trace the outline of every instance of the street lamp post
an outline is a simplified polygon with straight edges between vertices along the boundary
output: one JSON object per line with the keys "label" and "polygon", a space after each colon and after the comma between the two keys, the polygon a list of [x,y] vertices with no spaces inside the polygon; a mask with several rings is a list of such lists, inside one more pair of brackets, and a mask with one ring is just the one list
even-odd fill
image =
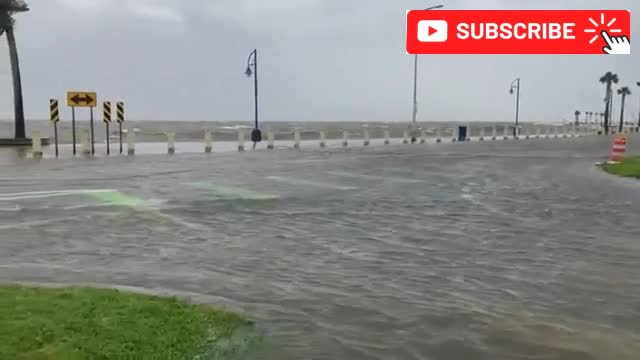
{"label": "street lamp post", "polygon": [[258,56],[257,49],[255,49],[249,54],[247,62],[247,67],[245,73],[250,78],[253,74],[254,80],[254,112],[255,110],[254,119],[254,128],[251,134],[251,140],[255,149],[257,143],[262,141],[262,134],[259,128],[259,121],[258,98],[258,62],[257,58]]}
{"label": "street lamp post", "polygon": [[[414,72],[413,95],[413,103],[412,124],[414,129],[416,128],[417,116],[418,111],[417,104],[417,85],[418,63],[418,54],[414,54]],[[445,6],[443,5],[436,5],[423,10],[432,10],[442,8]],[[417,139],[414,134],[411,139],[412,143],[416,143]]]}
{"label": "street lamp post", "polygon": [[[640,110],[639,108],[638,119],[638,127],[637,131],[640,132]],[[636,85],[640,87],[640,82],[636,82],[638,83]]]}
{"label": "street lamp post", "polygon": [[518,78],[512,82],[510,90],[510,94],[514,95],[513,94],[515,88],[516,91],[516,109],[515,120],[514,137],[518,137],[519,116],[520,96],[520,88],[521,80],[522,79]]}

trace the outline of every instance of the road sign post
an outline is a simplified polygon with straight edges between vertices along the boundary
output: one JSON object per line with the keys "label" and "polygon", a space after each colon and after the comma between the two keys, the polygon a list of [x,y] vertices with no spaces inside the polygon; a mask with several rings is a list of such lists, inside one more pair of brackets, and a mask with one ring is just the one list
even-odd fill
{"label": "road sign post", "polygon": [[91,144],[91,154],[94,155],[95,155],[95,144],[94,125],[94,118],[93,107],[90,107],[90,124]]}
{"label": "road sign post", "polygon": [[54,128],[55,153],[56,158],[57,157],[59,156],[58,135],[58,129],[57,125],[60,119],[59,118],[59,107],[58,100],[54,99],[50,99],[50,119],[53,124]]}
{"label": "road sign post", "polygon": [[107,149],[106,151],[107,155],[110,155],[110,133],[109,131],[111,119],[111,102],[107,101],[106,100],[103,104],[103,121],[105,125],[106,133],[106,143]]}
{"label": "road sign post", "polygon": [[125,120],[124,113],[124,103],[120,101],[121,102],[117,102],[116,106],[117,114],[117,121],[119,125],[119,142],[120,147],[119,149],[121,155],[123,152],[123,146],[122,137],[123,133],[122,124],[123,124]]}
{"label": "road sign post", "polygon": [[73,148],[74,155],[76,154],[75,127],[75,107],[86,107],[90,108],[90,115],[91,137],[91,153],[95,155],[94,132],[93,113],[93,109],[96,105],[97,101],[97,95],[95,92],[81,91],[69,91],[67,94],[67,102],[68,106],[72,108],[72,120],[74,143],[74,150]]}
{"label": "road sign post", "polygon": [[75,156],[77,153],[76,145],[77,141],[76,132],[75,110],[75,107],[71,106],[72,112],[72,131],[73,151],[73,155]]}

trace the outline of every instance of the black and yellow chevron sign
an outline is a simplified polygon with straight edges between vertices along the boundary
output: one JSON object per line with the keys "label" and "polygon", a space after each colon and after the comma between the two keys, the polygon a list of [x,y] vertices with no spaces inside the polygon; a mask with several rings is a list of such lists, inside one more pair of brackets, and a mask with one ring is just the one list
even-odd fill
{"label": "black and yellow chevron sign", "polygon": [[54,99],[50,99],[50,118],[51,122],[56,123],[60,121],[59,115],[59,111],[58,100]]}
{"label": "black and yellow chevron sign", "polygon": [[120,123],[124,123],[125,119],[124,114],[124,103],[122,102],[117,102],[117,107],[116,105],[117,111],[117,122]]}
{"label": "black and yellow chevron sign", "polygon": [[112,117],[111,113],[112,109],[111,106],[111,102],[107,101],[106,100],[103,104],[103,122],[108,124],[109,123],[111,122]]}

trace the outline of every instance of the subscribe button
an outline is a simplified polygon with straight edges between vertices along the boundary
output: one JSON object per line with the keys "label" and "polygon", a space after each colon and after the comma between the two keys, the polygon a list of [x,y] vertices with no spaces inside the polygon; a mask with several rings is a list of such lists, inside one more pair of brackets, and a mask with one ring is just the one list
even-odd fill
{"label": "subscribe button", "polygon": [[630,12],[626,10],[527,10],[523,11],[505,10],[412,10],[407,12],[407,36],[406,49],[409,54],[630,54]]}

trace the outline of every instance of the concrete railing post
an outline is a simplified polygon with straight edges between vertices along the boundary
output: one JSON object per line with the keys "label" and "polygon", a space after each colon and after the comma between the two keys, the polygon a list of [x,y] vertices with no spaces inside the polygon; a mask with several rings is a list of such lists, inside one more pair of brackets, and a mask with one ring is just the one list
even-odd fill
{"label": "concrete railing post", "polygon": [[387,129],[385,129],[384,132],[384,145],[389,145],[390,143],[390,131]]}
{"label": "concrete railing post", "polygon": [[409,144],[409,139],[408,132],[409,131],[405,130],[403,132],[403,144]]}
{"label": "concrete railing post", "polygon": [[497,140],[497,126],[493,125],[492,128],[492,140]]}
{"label": "concrete railing post", "polygon": [[241,152],[245,151],[245,136],[244,131],[242,128],[238,128],[237,131],[238,151]]}
{"label": "concrete railing post", "polygon": [[83,155],[89,156],[91,153],[91,142],[89,130],[85,129],[84,128],[81,134],[82,151]]}
{"label": "concrete railing post", "polygon": [[347,130],[343,131],[343,141],[342,146],[346,148],[347,146],[348,148],[349,138],[349,134]]}
{"label": "concrete railing post", "polygon": [[427,130],[423,130],[425,129],[421,130],[420,141],[421,144],[425,144],[427,141]]}
{"label": "concrete railing post", "polygon": [[436,131],[436,143],[441,143],[442,141],[442,130],[441,128],[437,128]]}
{"label": "concrete railing post", "polygon": [[270,126],[267,130],[267,149],[270,150],[275,150],[275,135],[273,130]]}
{"label": "concrete railing post", "polygon": [[509,127],[508,125],[504,125],[503,135],[504,139],[504,140],[508,140],[509,138]]}
{"label": "concrete railing post", "polygon": [[363,146],[369,146],[370,142],[369,130],[365,128],[363,131]]}
{"label": "concrete railing post", "polygon": [[171,155],[175,154],[175,133],[171,132],[169,132],[165,135],[167,135],[167,151],[169,155]]}
{"label": "concrete railing post", "polygon": [[324,130],[320,130],[322,131],[319,131],[320,143],[319,145],[321,149],[326,147],[326,140],[325,142],[326,135]]}
{"label": "concrete railing post", "polygon": [[299,128],[295,128],[294,131],[294,149],[300,149],[300,139],[301,137]]}
{"label": "concrete railing post", "polygon": [[135,143],[136,141],[135,136],[136,136],[134,131],[127,131],[127,153],[130,157],[131,156],[135,155]]}
{"label": "concrete railing post", "polygon": [[32,147],[32,154],[33,158],[37,159],[41,159],[43,156],[41,137],[39,132],[37,131],[33,131],[31,135]]}
{"label": "concrete railing post", "polygon": [[485,133],[485,127],[482,127],[480,128],[479,141],[484,141]]}
{"label": "concrete railing post", "polygon": [[204,140],[205,142],[205,153],[211,153],[212,151],[212,134],[211,130],[205,130]]}

